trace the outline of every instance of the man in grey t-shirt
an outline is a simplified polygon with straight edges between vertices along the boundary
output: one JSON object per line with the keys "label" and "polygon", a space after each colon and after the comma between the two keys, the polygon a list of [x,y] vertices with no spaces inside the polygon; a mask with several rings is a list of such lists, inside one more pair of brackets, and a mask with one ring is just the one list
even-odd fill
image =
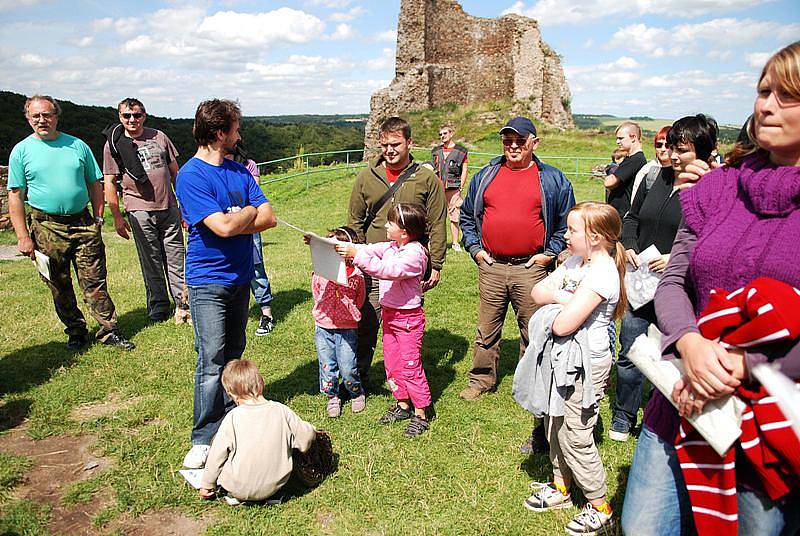
{"label": "man in grey t-shirt", "polygon": [[[185,292],[184,269],[185,248],[183,240],[182,223],[174,191],[178,167],[176,160],[177,151],[167,136],[161,131],[144,127],[146,113],[144,105],[136,98],[126,98],[119,103],[118,108],[121,126],[110,133],[111,143],[107,142],[104,147],[103,166],[105,196],[114,218],[117,233],[126,240],[130,238],[129,231],[132,231],[146,288],[148,316],[155,321],[165,321],[170,315],[170,294],[175,303],[175,321],[179,324],[190,320]],[[125,167],[123,154],[126,150],[137,155],[145,174],[139,177],[134,170]],[[117,177],[120,182],[127,220],[122,216],[117,191]]]}

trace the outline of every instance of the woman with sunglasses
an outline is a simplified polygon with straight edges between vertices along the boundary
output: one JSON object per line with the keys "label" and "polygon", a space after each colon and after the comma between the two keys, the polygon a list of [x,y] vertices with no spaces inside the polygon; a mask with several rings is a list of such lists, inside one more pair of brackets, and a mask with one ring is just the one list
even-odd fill
{"label": "woman with sunglasses", "polygon": [[[664,127],[659,132],[663,137],[656,136],[656,153],[660,165],[651,186],[643,180],[636,193],[630,210],[624,218],[621,240],[626,250],[626,259],[635,269],[641,264],[637,255],[654,244],[662,256],[653,260],[647,265],[651,272],[663,273],[668,263],[673,242],[682,218],[682,214],[678,191],[695,184],[678,176],[684,171],[686,161],[690,162],[697,159],[710,163],[717,140],[717,126],[715,121],[701,114],[678,119],[672,127]],[[655,305],[651,301],[635,310],[630,308],[622,318],[619,335],[621,348],[617,365],[616,393],[609,438],[615,441],[625,442],[635,426],[643,392],[644,376],[627,357],[632,344],[639,335],[647,333],[649,326],[656,323]]]}
{"label": "woman with sunglasses", "polygon": [[638,191],[639,185],[644,182],[648,191],[663,167],[671,167],[671,164],[666,136],[671,127],[669,126],[663,126],[656,134],[654,138],[654,145],[656,158],[646,163],[635,176],[633,187],[633,197]]}

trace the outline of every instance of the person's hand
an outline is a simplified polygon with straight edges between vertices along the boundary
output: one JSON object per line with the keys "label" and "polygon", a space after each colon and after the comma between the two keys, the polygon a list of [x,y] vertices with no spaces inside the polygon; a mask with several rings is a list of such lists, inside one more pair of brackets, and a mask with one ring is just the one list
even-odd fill
{"label": "person's hand", "polygon": [[182,217],[181,220],[181,224],[182,228],[184,231],[188,231],[188,224]]}
{"label": "person's hand", "polygon": [[307,245],[309,245],[310,244],[311,236],[310,234],[304,234],[303,237],[303,242]]}
{"label": "person's hand", "polygon": [[31,259],[35,259],[34,248],[34,244],[32,239],[28,236],[18,240],[18,249],[21,254],[31,258]]}
{"label": "person's hand", "polygon": [[129,232],[131,228],[129,224],[125,219],[121,217],[115,217],[115,227],[117,234],[125,240],[129,240],[130,238]]}
{"label": "person's hand", "polygon": [[488,265],[492,265],[494,263],[494,259],[484,250],[480,250],[475,256],[476,261],[482,261]]}
{"label": "person's hand", "polygon": [[716,342],[707,339],[698,333],[691,332],[682,336],[677,342],[676,347],[681,356],[685,372],[689,380],[694,393],[704,398],[715,399],[732,393],[741,383],[732,374],[734,367],[732,361],[728,356],[728,352]]}
{"label": "person's hand", "polygon": [[720,166],[715,160],[710,165],[706,162],[702,160],[697,159],[687,165],[684,171],[678,174],[676,183],[680,183],[675,188],[682,189],[689,187],[698,181],[706,174],[710,171]]}
{"label": "person's hand", "polygon": [[203,488],[201,487],[198,491],[201,498],[207,500],[213,499],[216,495],[215,490],[208,488]]}
{"label": "person's hand", "polygon": [[348,260],[353,259],[357,251],[355,247],[347,243],[338,243],[335,247],[337,253],[344,258]]}
{"label": "person's hand", "polygon": [[432,289],[437,286],[440,280],[440,271],[434,269],[431,271],[431,275],[428,280],[422,281],[422,291],[425,292]]}
{"label": "person's hand", "polygon": [[666,254],[652,260],[648,265],[649,271],[660,273],[664,271],[669,261],[670,255]]}
{"label": "person's hand", "polygon": [[690,417],[695,414],[699,414],[703,409],[708,400],[696,394],[692,388],[687,378],[684,376],[676,383],[673,389],[672,396],[673,401],[677,404],[680,417]]}
{"label": "person's hand", "polygon": [[553,257],[543,254],[534,255],[526,262],[525,267],[527,269],[536,264],[543,267],[547,267],[552,261]]}
{"label": "person's hand", "polygon": [[639,265],[640,265],[638,257],[634,249],[625,249],[625,258],[626,262],[632,265],[634,269],[638,269]]}

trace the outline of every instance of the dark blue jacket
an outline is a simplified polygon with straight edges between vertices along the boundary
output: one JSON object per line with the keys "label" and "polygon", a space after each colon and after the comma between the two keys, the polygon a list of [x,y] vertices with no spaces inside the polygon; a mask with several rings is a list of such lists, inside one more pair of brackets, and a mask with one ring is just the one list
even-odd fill
{"label": "dark blue jacket", "polygon": [[[542,202],[542,217],[545,227],[544,253],[555,257],[566,247],[564,236],[567,226],[566,221],[567,213],[575,204],[575,200],[572,185],[560,170],[543,163],[534,155],[533,160],[539,171]],[[473,257],[484,248],[482,241],[482,223],[484,212],[484,193],[504,162],[505,156],[495,158],[473,176],[460,211],[460,224],[463,234],[462,243],[464,247]]]}

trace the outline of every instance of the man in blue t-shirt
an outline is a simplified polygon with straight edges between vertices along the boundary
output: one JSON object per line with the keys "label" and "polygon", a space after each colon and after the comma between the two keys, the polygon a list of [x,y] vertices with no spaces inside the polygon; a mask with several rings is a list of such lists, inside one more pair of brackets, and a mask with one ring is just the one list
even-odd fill
{"label": "man in blue t-shirt", "polygon": [[228,361],[240,358],[245,348],[250,282],[254,276],[252,235],[275,226],[276,220],[268,201],[250,173],[240,164],[223,156],[232,151],[239,138],[240,108],[232,101],[216,99],[202,102],[197,109],[192,133],[198,145],[197,153],[178,171],[176,192],[183,217],[188,226],[185,276],[189,292],[189,304],[195,332],[195,347],[198,355],[195,376],[192,445],[183,462],[188,469],[204,467],[212,439],[225,415],[235,405],[223,389],[221,381],[222,370]]}

